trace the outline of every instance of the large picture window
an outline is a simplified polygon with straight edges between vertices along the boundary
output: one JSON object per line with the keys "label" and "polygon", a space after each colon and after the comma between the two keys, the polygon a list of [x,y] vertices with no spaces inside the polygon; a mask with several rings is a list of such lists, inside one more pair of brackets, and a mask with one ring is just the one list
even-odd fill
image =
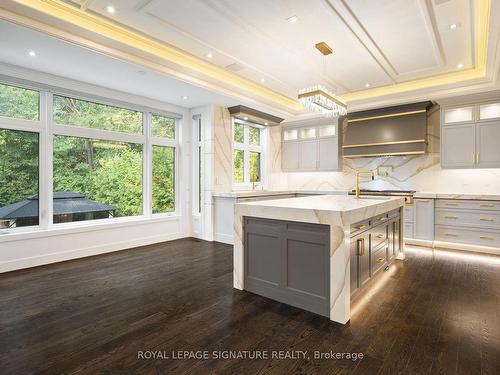
{"label": "large picture window", "polygon": [[121,108],[63,96],[54,95],[53,106],[53,118],[55,123],[60,124],[104,130],[137,134],[142,134],[143,128],[142,113],[140,112]]}
{"label": "large picture window", "polygon": [[[177,119],[164,114],[129,108],[82,98],[59,95],[0,83],[0,229],[4,230],[37,225],[46,228],[54,224],[121,218],[159,214],[173,214],[176,210],[176,191]],[[38,212],[52,212],[50,218]],[[51,201],[48,191],[49,186],[53,187]],[[45,168],[51,159],[52,170]]]}
{"label": "large picture window", "polygon": [[262,153],[263,147],[262,143],[263,129],[247,124],[245,124],[235,121],[233,128],[233,183],[236,187],[240,186],[244,188],[252,185],[254,186],[262,183]]}
{"label": "large picture window", "polygon": [[39,225],[38,185],[39,177],[39,135],[35,133],[11,130],[0,129],[0,228],[9,228]]}
{"label": "large picture window", "polygon": [[142,145],[63,136],[54,136],[53,174],[54,198],[54,223],[142,215],[143,196]]}
{"label": "large picture window", "polygon": [[3,84],[0,83],[0,116],[19,119],[32,120],[39,120],[39,93],[36,91]]}

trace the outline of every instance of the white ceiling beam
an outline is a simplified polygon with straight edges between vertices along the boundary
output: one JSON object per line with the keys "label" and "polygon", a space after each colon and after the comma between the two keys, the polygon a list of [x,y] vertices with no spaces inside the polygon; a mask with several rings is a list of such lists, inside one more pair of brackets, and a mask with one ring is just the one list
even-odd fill
{"label": "white ceiling beam", "polygon": [[433,6],[431,0],[419,0],[419,6],[426,28],[431,44],[436,60],[437,65],[442,68],[446,65],[446,58],[435,14]]}
{"label": "white ceiling beam", "polygon": [[340,19],[352,33],[369,54],[393,83],[396,83],[396,78],[399,74],[393,65],[385,55],[381,49],[376,43],[357,17],[355,15],[351,9],[344,0],[324,0],[326,4]]}

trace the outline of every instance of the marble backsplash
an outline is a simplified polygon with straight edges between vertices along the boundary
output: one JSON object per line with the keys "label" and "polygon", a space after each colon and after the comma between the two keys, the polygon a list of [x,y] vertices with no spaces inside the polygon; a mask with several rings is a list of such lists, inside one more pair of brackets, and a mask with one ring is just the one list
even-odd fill
{"label": "marble backsplash", "polygon": [[[286,178],[286,186],[280,181],[279,189],[300,190],[352,190],[355,184],[355,170],[361,168],[376,170],[379,165],[392,165],[395,169],[386,177],[377,175],[373,181],[364,177],[361,187],[369,189],[397,189],[449,193],[487,193],[491,194],[500,193],[500,169],[456,169],[450,170],[441,168],[439,154],[430,154],[421,156],[399,156],[375,158],[349,159],[344,159],[343,172],[282,173]],[[285,177],[280,175],[279,180]]]}
{"label": "marble backsplash", "polygon": [[440,163],[440,115],[438,106],[429,111],[428,122],[428,154],[408,156],[393,156],[349,159],[344,157],[342,171],[336,172],[301,172],[281,173],[280,127],[271,130],[272,147],[271,154],[271,174],[269,190],[317,190],[321,191],[338,190],[350,190],[354,188],[356,170],[361,168],[377,171],[377,167],[382,167],[383,172],[387,171],[388,175],[376,175],[373,181],[368,178],[363,178],[361,186],[367,189],[395,189],[447,193],[469,193],[496,194],[500,193],[500,169],[442,169]]}

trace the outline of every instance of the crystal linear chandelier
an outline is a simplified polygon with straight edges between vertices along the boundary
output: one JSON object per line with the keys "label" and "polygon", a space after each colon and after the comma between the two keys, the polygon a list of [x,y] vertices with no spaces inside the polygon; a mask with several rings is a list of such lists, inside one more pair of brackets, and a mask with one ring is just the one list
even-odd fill
{"label": "crystal linear chandelier", "polygon": [[[336,95],[321,85],[317,85],[312,87],[303,89],[299,91],[298,99],[301,104],[308,109],[314,112],[317,112],[326,117],[338,117],[347,114],[347,104],[342,98]],[[330,54],[334,51],[324,42],[316,43],[315,47],[325,56]]]}

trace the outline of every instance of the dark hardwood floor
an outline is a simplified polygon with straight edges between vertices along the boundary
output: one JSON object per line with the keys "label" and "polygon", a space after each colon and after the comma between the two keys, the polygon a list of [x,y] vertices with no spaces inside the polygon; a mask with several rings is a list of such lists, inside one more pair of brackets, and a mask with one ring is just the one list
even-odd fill
{"label": "dark hardwood floor", "polygon": [[[0,275],[0,374],[99,374],[296,374],[344,374],[500,374],[500,257],[456,255],[448,252],[409,249],[406,261],[394,264],[356,304],[351,322],[344,326],[331,322],[323,317],[232,288],[232,247],[221,244],[185,239],[176,241]],[[311,358],[315,352],[359,352],[365,354],[362,360],[305,359],[225,360],[211,358],[207,360],[140,359],[137,352],[160,351],[167,353],[185,351],[250,350],[271,354],[271,350],[306,351]]]}

